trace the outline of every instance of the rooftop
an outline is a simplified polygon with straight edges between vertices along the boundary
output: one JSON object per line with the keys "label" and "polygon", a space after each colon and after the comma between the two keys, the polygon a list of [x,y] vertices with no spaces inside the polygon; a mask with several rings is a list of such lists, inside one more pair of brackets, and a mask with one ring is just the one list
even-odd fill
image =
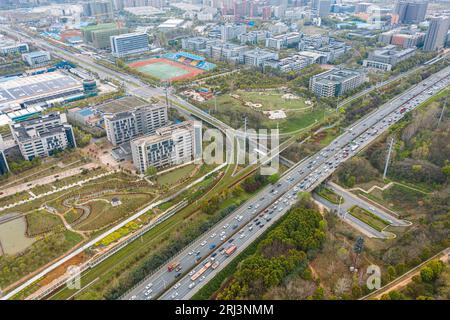
{"label": "rooftop", "polygon": [[138,98],[134,96],[126,96],[119,99],[108,102],[96,107],[99,110],[105,113],[111,113],[111,114],[128,111],[133,110],[140,107],[145,106],[149,104],[148,102],[142,99]]}

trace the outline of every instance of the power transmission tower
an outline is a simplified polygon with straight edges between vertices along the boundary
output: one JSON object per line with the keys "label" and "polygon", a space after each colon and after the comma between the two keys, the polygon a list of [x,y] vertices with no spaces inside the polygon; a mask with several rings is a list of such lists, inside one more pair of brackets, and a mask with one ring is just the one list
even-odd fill
{"label": "power transmission tower", "polygon": [[387,157],[384,170],[383,177],[383,181],[386,178],[388,167],[391,155],[394,139],[392,137],[390,143]]}

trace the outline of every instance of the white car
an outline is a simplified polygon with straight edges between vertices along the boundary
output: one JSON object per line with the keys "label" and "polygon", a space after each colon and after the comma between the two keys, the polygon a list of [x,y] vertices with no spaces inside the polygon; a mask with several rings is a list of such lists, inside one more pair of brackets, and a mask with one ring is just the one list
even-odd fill
{"label": "white car", "polygon": [[227,229],[229,226],[229,224],[225,224],[223,227],[223,229]]}
{"label": "white car", "polygon": [[247,235],[244,233],[242,233],[239,238],[242,239]]}
{"label": "white car", "polygon": [[207,277],[203,276],[198,280],[201,282]]}
{"label": "white car", "polygon": [[214,233],[209,237],[214,238],[216,235],[216,233]]}
{"label": "white car", "polygon": [[191,288],[195,287],[196,283],[195,282],[191,282],[193,283],[189,284],[188,288],[189,286],[189,289],[193,289]]}
{"label": "white car", "polygon": [[201,244],[201,246],[205,246],[207,243],[206,239],[205,242],[204,240]]}

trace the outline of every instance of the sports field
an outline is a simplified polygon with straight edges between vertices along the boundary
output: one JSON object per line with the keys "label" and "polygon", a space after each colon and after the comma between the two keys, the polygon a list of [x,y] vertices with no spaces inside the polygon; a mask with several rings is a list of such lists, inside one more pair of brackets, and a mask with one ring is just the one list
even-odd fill
{"label": "sports field", "polygon": [[173,81],[186,79],[194,77],[199,74],[203,73],[203,71],[197,68],[187,66],[177,62],[162,58],[155,58],[151,59],[134,62],[129,64],[129,67],[133,68],[145,74],[147,74],[160,80],[168,80]]}

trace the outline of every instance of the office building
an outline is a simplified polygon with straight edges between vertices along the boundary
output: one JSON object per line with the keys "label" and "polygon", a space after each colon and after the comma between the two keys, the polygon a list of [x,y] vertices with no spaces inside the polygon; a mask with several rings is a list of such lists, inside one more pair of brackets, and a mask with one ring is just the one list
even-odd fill
{"label": "office building", "polygon": [[363,61],[363,66],[369,68],[374,68],[379,69],[385,71],[390,71],[394,66],[400,62],[413,56],[416,52],[416,48],[410,48],[399,50],[395,45],[390,45],[380,49],[375,50],[370,52],[368,58]]}
{"label": "office building", "polygon": [[149,50],[149,41],[147,33],[141,33],[137,32],[135,33],[128,33],[110,37],[111,47],[111,51],[114,56],[119,57],[123,57],[128,55],[139,54],[145,52]]}
{"label": "office building", "polygon": [[58,113],[51,113],[34,119],[28,120],[18,123],[11,124],[11,131],[14,139],[22,155],[25,160],[31,160],[36,157],[44,157],[52,155],[67,148],[76,148],[76,143],[72,127],[72,126],[67,123],[66,115]]}
{"label": "office building", "polygon": [[[9,172],[9,168],[7,160],[5,155],[2,149],[1,149],[0,150],[0,175],[7,174],[5,173]],[[0,144],[0,149],[1,147],[1,145]]]}
{"label": "office building", "polygon": [[182,49],[187,51],[198,52],[206,52],[207,46],[211,44],[217,43],[217,39],[212,39],[204,37],[191,37],[189,38],[183,38],[182,41]]}
{"label": "office building", "polygon": [[39,67],[47,64],[51,61],[51,57],[49,52],[45,51],[33,51],[35,52],[26,53],[22,54],[22,58],[29,66],[34,67]]}
{"label": "office building", "polygon": [[423,48],[424,51],[436,51],[442,49],[445,45],[448,31],[449,27],[450,17],[440,16],[442,17],[433,17],[430,22],[430,24],[425,37]]}
{"label": "office building", "polygon": [[153,134],[157,128],[167,125],[168,120],[167,107],[161,104],[150,104],[143,100],[130,96],[125,97],[102,105],[97,108],[103,115],[104,124],[107,135],[107,139],[115,146],[129,141],[141,135],[149,134]]}
{"label": "office building", "polygon": [[133,164],[142,174],[150,167],[162,168],[193,161],[201,158],[202,154],[202,127],[200,122],[188,121],[157,129],[153,135],[144,136],[131,141],[131,148]]}
{"label": "office building", "polygon": [[258,48],[256,49],[244,52],[243,56],[244,60],[243,62],[245,65],[258,68],[263,66],[264,62],[270,60],[278,60],[278,53],[265,50],[263,50]]}
{"label": "office building", "polygon": [[399,0],[396,4],[394,9],[394,13],[398,15],[398,22],[404,24],[417,24],[425,20],[425,17],[428,5],[428,1],[419,1],[403,0]]}
{"label": "office building", "polygon": [[409,48],[418,47],[422,45],[425,37],[425,33],[416,30],[404,29],[394,29],[381,33],[378,38],[378,41],[383,43],[401,46],[404,48]]}
{"label": "office building", "polygon": [[264,41],[271,36],[270,32],[263,30],[254,30],[256,31],[252,31],[245,33],[239,35],[238,38],[241,44],[250,44],[254,45],[259,43],[260,42]]}
{"label": "office building", "polygon": [[324,72],[314,76],[310,78],[309,88],[316,96],[321,97],[334,97],[343,95],[346,92],[354,89],[358,87],[363,84],[366,80],[364,73],[360,71],[350,69],[342,68],[336,68]]}
{"label": "office building", "polygon": [[128,33],[128,28],[118,26],[116,23],[103,23],[105,24],[100,24],[88,26],[82,29],[83,41],[87,44],[91,45],[98,49],[111,49],[111,44],[110,37],[113,36]]}
{"label": "office building", "polygon": [[108,0],[103,1],[99,0],[95,0],[97,1],[92,1],[85,3],[83,3],[83,15],[89,17],[94,17],[98,20],[111,20],[114,18],[113,9],[113,5],[112,1]]}
{"label": "office building", "polygon": [[320,17],[324,17],[329,15],[331,11],[332,0],[318,0],[317,9],[317,13]]}
{"label": "office building", "polygon": [[297,32],[290,32],[290,33],[273,36],[266,39],[265,47],[269,48],[273,48],[278,50],[295,46],[297,46],[301,39],[301,34]]}
{"label": "office building", "polygon": [[0,35],[0,55],[4,55],[2,56],[13,54],[19,54],[24,53],[29,51],[29,48],[28,44],[24,43],[17,42],[11,39],[4,36]]}
{"label": "office building", "polygon": [[242,24],[225,24],[220,27],[221,37],[222,40],[225,41],[236,39],[239,35],[245,33],[246,31],[246,25]]}
{"label": "office building", "polygon": [[309,57],[298,54],[297,54],[278,60],[268,60],[263,63],[264,68],[269,67],[279,70],[282,72],[289,72],[293,71],[296,72],[301,70],[311,64],[313,60]]}
{"label": "office building", "polygon": [[208,44],[207,47],[206,52],[208,56],[218,61],[225,61],[236,64],[243,63],[244,61],[244,54],[249,48],[244,45],[240,45],[232,43],[225,42],[219,41],[214,42],[216,43]]}

